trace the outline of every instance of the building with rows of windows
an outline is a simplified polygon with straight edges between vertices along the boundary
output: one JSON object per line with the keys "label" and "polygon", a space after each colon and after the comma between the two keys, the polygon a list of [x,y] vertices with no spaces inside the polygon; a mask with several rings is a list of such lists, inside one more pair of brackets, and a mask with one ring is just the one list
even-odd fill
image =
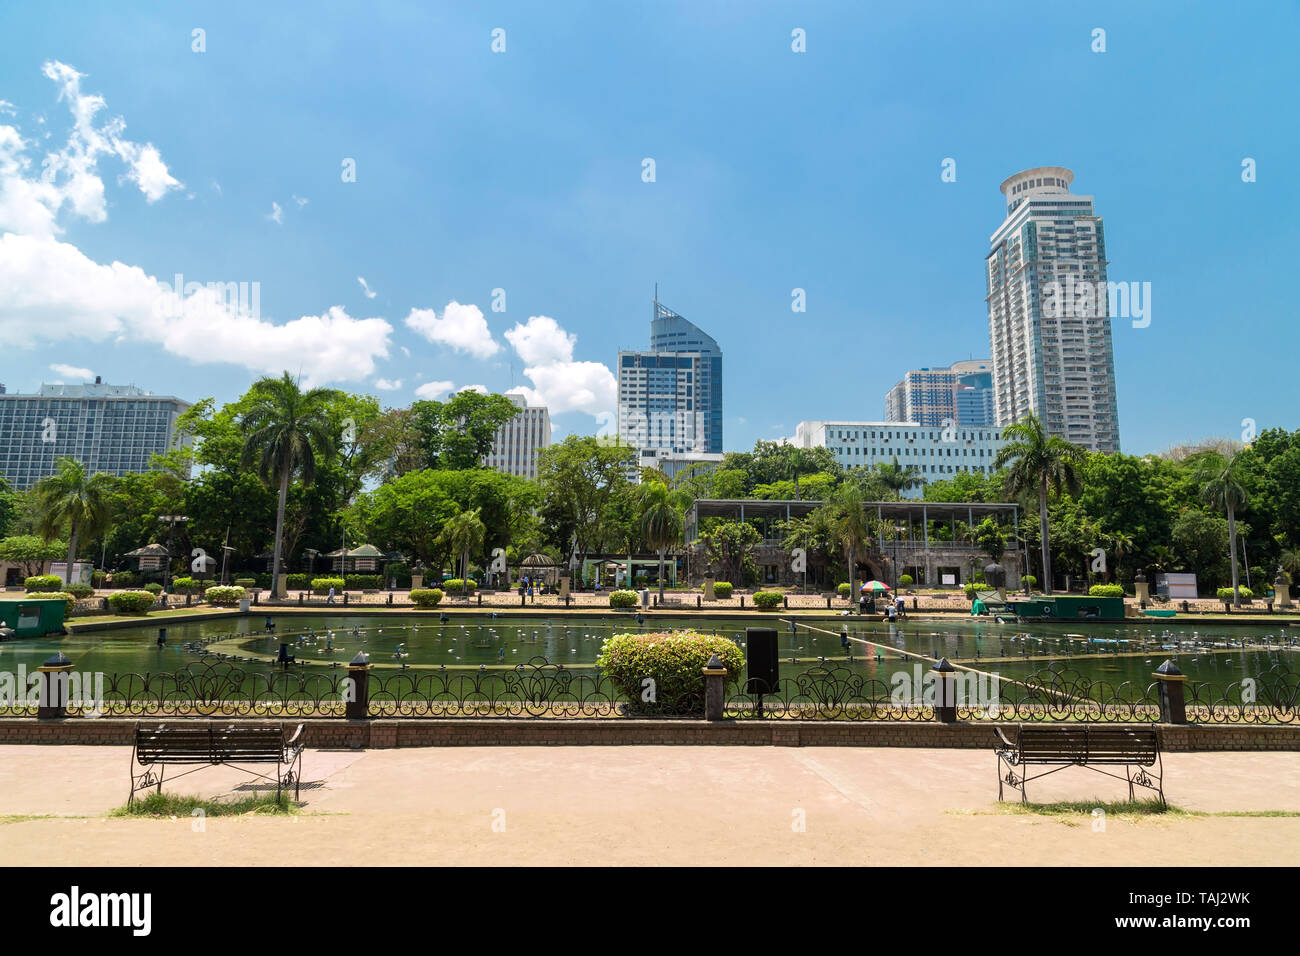
{"label": "building with rows of windows", "polygon": [[[896,461],[902,467],[912,467],[923,482],[941,480],[963,472],[987,475],[993,472],[993,462],[1004,443],[999,429],[994,427],[965,427],[954,425],[943,428],[913,423],[847,421],[803,421],[797,425],[794,445],[805,448],[827,447],[838,463],[847,468],[867,468]],[[906,497],[918,497],[922,492],[919,486],[903,492]]]}
{"label": "building with rows of windows", "polygon": [[533,479],[537,478],[540,451],[551,444],[551,428],[548,406],[530,406],[518,392],[505,395],[521,409],[514,418],[498,427],[491,450],[482,462],[485,466],[503,473]]}
{"label": "building with rows of windows", "polygon": [[98,376],[94,382],[79,385],[43,384],[35,394],[9,393],[0,384],[0,473],[17,490],[26,490],[55,471],[55,463],[59,457],[70,457],[82,463],[88,472],[104,472],[115,475],[149,471],[152,456],[192,442],[192,436],[175,433],[175,419],[191,405],[177,397],[159,396],[134,386],[105,385]]}
{"label": "building with rows of windows", "polygon": [[901,423],[912,422],[929,426],[942,427],[949,424],[976,426],[993,426],[992,373],[990,360],[967,360],[940,368],[922,368],[909,371],[886,395],[886,421]]}

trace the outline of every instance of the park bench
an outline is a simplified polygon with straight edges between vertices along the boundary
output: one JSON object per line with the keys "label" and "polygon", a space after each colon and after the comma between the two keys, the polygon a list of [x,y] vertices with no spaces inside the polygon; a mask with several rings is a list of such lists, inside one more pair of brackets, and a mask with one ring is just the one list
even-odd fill
{"label": "park bench", "polygon": [[[304,725],[299,724],[291,737],[286,740],[283,725],[265,726],[209,725],[161,725],[135,728],[129,803],[133,802],[135,792],[153,786],[161,793],[165,765],[200,765],[175,776],[184,776],[208,766],[225,765],[265,780],[273,779],[238,764],[276,764],[277,801],[283,789],[293,785],[296,799],[299,794]],[[139,777],[133,772],[137,763],[146,769]]]}
{"label": "park bench", "polygon": [[[1130,801],[1134,799],[1134,785],[1157,792],[1162,806],[1166,806],[1162,785],[1162,762],[1157,731],[1153,728],[1100,727],[1079,725],[1042,727],[1020,725],[1014,743],[996,728],[995,752],[999,762],[999,801],[1003,800],[1003,783],[1021,792],[1023,802],[1027,802],[1025,786],[1027,782],[1073,766],[1085,767],[1101,774],[1128,781]],[[1056,768],[1029,776],[1028,767],[1051,766]],[[1124,778],[1101,767],[1125,767]],[[1154,778],[1146,770],[1155,766]]]}

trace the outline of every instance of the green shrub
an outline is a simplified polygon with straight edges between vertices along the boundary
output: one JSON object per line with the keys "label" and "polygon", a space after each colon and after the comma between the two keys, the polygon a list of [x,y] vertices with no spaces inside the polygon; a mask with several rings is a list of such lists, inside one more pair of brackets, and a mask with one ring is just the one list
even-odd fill
{"label": "green shrub", "polygon": [[30,593],[59,591],[63,584],[62,579],[55,574],[29,576],[24,580],[26,591]]}
{"label": "green shrub", "polygon": [[197,580],[191,577],[179,577],[172,580],[173,590],[178,593],[200,593],[210,586],[210,583],[203,580]]}
{"label": "green shrub", "polygon": [[220,585],[207,588],[204,593],[204,600],[208,603],[215,606],[235,606],[248,595],[247,590],[241,586],[225,586]]}
{"label": "green shrub", "polygon": [[154,605],[156,598],[154,594],[148,591],[136,590],[123,590],[110,595],[108,599],[110,608],[116,613],[145,613]]}
{"label": "green shrub", "polygon": [[[1220,601],[1233,601],[1233,591],[1231,587],[1223,587],[1218,589],[1216,593],[1217,597]],[[1248,601],[1253,599],[1254,595],[1252,589],[1239,585],[1238,590],[1241,599]]]}
{"label": "green shrub", "polygon": [[106,573],[101,570],[92,571],[91,582],[94,588],[101,588],[105,586],[106,578]]}
{"label": "green shrub", "polygon": [[348,574],[345,579],[345,585],[348,589],[357,590],[371,590],[384,588],[385,584],[382,576],[374,574]]}
{"label": "green shrub", "polygon": [[640,601],[636,592],[631,590],[617,590],[610,592],[609,603],[611,608],[633,608],[637,606]]}
{"label": "green shrub", "polygon": [[753,594],[753,602],[756,607],[761,610],[770,610],[778,607],[782,605],[784,597],[781,593],[764,591],[760,591]]}
{"label": "green shrub", "polygon": [[345,585],[344,577],[318,577],[311,580],[311,588],[314,593],[327,593],[332,586],[336,592],[342,591]]}
{"label": "green shrub", "polygon": [[128,570],[113,572],[113,577],[112,586],[116,588],[131,588],[135,586],[140,582],[141,578],[139,574]]}
{"label": "green shrub", "polygon": [[162,593],[163,589],[162,584],[153,583],[147,583],[140,589],[148,592],[156,597]]}
{"label": "green shrub", "polygon": [[472,579],[465,580],[465,579],[454,578],[443,582],[442,587],[446,593],[460,592],[464,590],[469,592],[473,592],[477,586],[476,582]]}
{"label": "green shrub", "polygon": [[1032,590],[1037,587],[1038,581],[1036,577],[1032,575],[1023,575],[1021,578],[1022,585],[1027,587]]}
{"label": "green shrub", "polygon": [[[292,573],[286,575],[286,588],[289,590],[295,590],[304,591],[310,589],[310,576],[306,573]],[[255,583],[253,579],[245,579],[249,581],[247,586],[251,586]]]}
{"label": "green shrub", "polygon": [[714,587],[714,593],[716,598],[727,599],[732,595],[733,587],[732,582],[715,582]]}
{"label": "green shrub", "polygon": [[1088,592],[1090,596],[1109,597],[1124,597],[1124,590],[1122,586],[1117,584],[1095,584],[1090,587]]}
{"label": "green shrub", "polygon": [[837,586],[837,591],[840,597],[848,598],[850,594],[850,585],[847,581]]}
{"label": "green shrub", "polygon": [[257,587],[257,582],[255,578],[251,577],[234,578],[234,585],[241,586],[247,588],[252,588]]}
{"label": "green shrub", "polygon": [[965,598],[973,601],[977,595],[977,585],[973,582],[968,582],[964,587]]}
{"label": "green shrub", "polygon": [[900,586],[904,588],[909,588],[913,585],[914,581],[913,577],[907,573],[900,576],[899,581]]}
{"label": "green shrub", "polygon": [[95,590],[91,585],[82,583],[75,583],[65,587],[64,592],[72,595],[79,600],[89,598],[94,596]]}
{"label": "green shrub", "polygon": [[[702,711],[704,681],[702,670],[715,652],[727,671],[727,680],[736,680],[741,676],[745,663],[744,654],[736,644],[726,638],[683,629],[683,631],[615,635],[605,641],[596,663],[628,698],[630,711],[642,713]],[[645,699],[652,689],[654,699]],[[654,684],[646,684],[648,677]]]}
{"label": "green shrub", "polygon": [[35,596],[41,599],[63,599],[65,603],[65,616],[70,615],[75,609],[78,598],[73,594],[62,591],[55,591],[51,592],[38,592]]}
{"label": "green shrub", "polygon": [[412,570],[407,564],[396,562],[391,562],[385,565],[383,576],[385,582],[391,579],[395,581],[398,588],[409,588],[412,582]]}
{"label": "green shrub", "polygon": [[435,588],[429,589],[422,588],[410,590],[410,600],[418,607],[433,607],[439,604],[445,594],[442,590]]}

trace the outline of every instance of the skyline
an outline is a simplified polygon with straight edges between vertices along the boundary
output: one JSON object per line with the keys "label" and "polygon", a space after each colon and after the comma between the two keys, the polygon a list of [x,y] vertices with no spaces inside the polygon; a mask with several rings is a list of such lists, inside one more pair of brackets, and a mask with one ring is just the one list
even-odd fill
{"label": "skyline", "polygon": [[[799,420],[876,420],[885,392],[907,372],[989,354],[983,258],[1005,211],[1000,182],[1035,165],[1067,166],[1106,222],[1111,279],[1152,283],[1151,326],[1113,325],[1122,451],[1141,454],[1212,436],[1238,437],[1247,418],[1264,427],[1297,427],[1287,380],[1286,276],[1269,262],[1295,231],[1276,211],[1294,200],[1294,182],[1280,174],[1297,133],[1272,119],[1285,104],[1285,28],[1263,34],[1206,5],[1193,25],[1121,8],[1035,13],[1034,23],[985,23],[979,11],[945,12],[951,32],[927,33],[925,11],[667,8],[656,13],[570,8],[541,14],[508,4],[485,14],[427,14],[384,3],[364,20],[326,11],[309,39],[294,33],[292,16],[263,10],[260,30],[244,29],[251,12],[203,6],[173,14],[85,11],[70,33],[26,9],[0,16],[0,341],[6,356],[0,376],[12,393],[74,378],[54,365],[186,399],[233,400],[255,377],[288,368],[317,383],[373,393],[390,406],[462,386],[517,387],[552,410],[557,435],[594,432],[614,404],[617,352],[644,342],[643,310],[657,281],[663,301],[714,336],[729,359],[724,381],[725,449],[792,436]],[[1106,109],[1101,132],[1050,103],[1008,114],[1011,129],[985,130],[982,94],[1018,77],[1016,59],[970,53],[1029,41],[1051,70],[1071,70]],[[259,283],[262,323],[223,323],[219,311],[168,323],[154,314],[148,276],[170,285],[178,272],[186,281]],[[68,144],[69,105],[86,109],[103,99],[55,170],[56,198],[42,192],[43,158]],[[1227,330],[1256,367],[1249,377],[1220,370]],[[581,44],[580,62],[558,63],[546,51],[563,42]],[[1107,52],[1090,52],[1095,26],[1107,29]],[[806,29],[807,53],[791,51],[791,29]],[[805,289],[808,312],[791,313],[792,290]],[[1258,162],[1258,181],[1242,182],[1242,158]],[[640,65],[651,53],[666,61],[649,79]],[[435,36],[438,74],[420,67]],[[496,27],[507,30],[505,53],[490,52]],[[355,158],[356,182],[341,182],[340,164]],[[205,29],[206,51],[192,52],[192,29]],[[656,181],[643,183],[643,159],[655,158]],[[956,182],[943,182],[944,159],[956,159]]]}

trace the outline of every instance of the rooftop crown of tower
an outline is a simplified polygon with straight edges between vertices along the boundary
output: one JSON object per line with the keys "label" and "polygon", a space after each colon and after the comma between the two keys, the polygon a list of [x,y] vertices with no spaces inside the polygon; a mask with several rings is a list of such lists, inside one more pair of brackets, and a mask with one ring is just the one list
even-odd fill
{"label": "rooftop crown of tower", "polygon": [[1068,194],[1074,175],[1070,169],[1056,166],[1046,166],[1028,169],[1013,175],[1003,181],[1000,188],[1006,198],[1008,215],[1026,198],[1033,195],[1054,194]]}

